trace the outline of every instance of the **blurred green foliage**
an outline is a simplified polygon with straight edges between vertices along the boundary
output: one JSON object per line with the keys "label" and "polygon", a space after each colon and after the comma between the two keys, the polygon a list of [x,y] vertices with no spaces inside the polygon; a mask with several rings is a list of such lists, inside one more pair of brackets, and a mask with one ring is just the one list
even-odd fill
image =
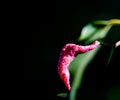
{"label": "blurred green foliage", "polygon": [[[74,61],[70,64],[69,69],[71,73],[71,75],[73,78],[74,79],[70,81],[73,81],[70,83],[72,83],[71,87],[72,87],[70,94],[70,100],[77,100],[75,99],[77,92],[77,91],[80,87],[82,82],[83,75],[86,68],[92,60],[97,53],[101,47],[102,46],[98,47],[94,50],[86,53],[84,54],[79,54]],[[87,44],[91,42],[96,40],[103,41],[107,35],[109,31],[113,25],[120,24],[120,20],[118,19],[113,19],[106,21],[107,20],[102,21],[104,20],[100,21],[95,21],[90,23],[85,26],[84,26],[82,30],[79,39],[78,37],[78,41],[85,41],[86,45]],[[108,61],[108,63],[109,63],[113,53],[113,47]]]}
{"label": "blurred green foliage", "polygon": [[[69,99],[72,100],[76,100],[76,98],[77,92],[81,85],[83,76],[86,69],[89,64],[94,58],[95,56],[101,48],[103,46],[101,45],[99,46],[95,49],[86,53],[82,54],[78,54],[76,58],[72,61],[69,67],[69,71],[70,71],[72,77],[70,81],[71,81],[71,90],[69,94]],[[88,44],[96,40],[100,41],[101,43],[104,42],[105,39],[107,35],[112,27],[112,26],[117,25],[119,25],[120,24],[120,20],[118,19],[111,19],[109,20],[99,20],[92,22],[89,23],[83,27],[79,37],[78,36],[77,42],[80,43],[80,42],[85,44],[84,45]],[[108,61],[107,65],[108,63],[109,65],[110,59],[111,59],[113,54],[114,48],[115,47],[111,46],[112,50],[111,49],[110,55]],[[60,95],[58,96],[62,96],[64,97],[66,96]]]}
{"label": "blurred green foliage", "polygon": [[110,100],[120,100],[120,87],[118,86],[113,86],[115,87],[111,87],[108,92],[107,95],[107,99]]}

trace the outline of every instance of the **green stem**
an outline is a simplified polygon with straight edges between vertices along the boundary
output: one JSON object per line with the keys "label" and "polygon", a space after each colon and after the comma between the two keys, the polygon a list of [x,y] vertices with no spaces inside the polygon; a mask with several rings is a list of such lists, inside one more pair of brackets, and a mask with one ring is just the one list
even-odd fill
{"label": "green stem", "polygon": [[95,21],[94,24],[97,25],[120,25],[120,19],[112,19],[108,21],[100,20],[102,21]]}

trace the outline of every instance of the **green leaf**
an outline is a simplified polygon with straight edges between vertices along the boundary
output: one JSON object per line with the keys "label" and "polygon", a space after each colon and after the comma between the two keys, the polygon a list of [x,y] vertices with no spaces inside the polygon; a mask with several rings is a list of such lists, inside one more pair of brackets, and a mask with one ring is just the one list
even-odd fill
{"label": "green leaf", "polygon": [[[96,49],[83,54],[79,54],[71,63],[69,67],[69,70],[71,74],[71,89],[70,94],[69,96],[70,100],[76,100],[76,97],[75,99],[77,92],[77,91],[80,87],[82,83],[82,80],[84,73],[85,70],[89,64],[93,59],[99,50],[100,50],[101,46],[97,47]],[[79,42],[84,41],[86,45],[87,44],[88,44],[96,40],[102,41],[101,40],[105,39],[106,35],[107,37],[108,32],[114,24],[115,25],[120,24],[120,20],[118,19],[113,19],[111,20],[107,20],[109,21],[103,20],[97,21],[89,23],[85,26],[84,26],[82,30],[79,38],[74,42]],[[112,56],[113,52],[112,50],[108,61],[108,64]]]}
{"label": "green leaf", "polygon": [[113,25],[109,25],[107,26],[103,27],[105,28],[99,29],[98,28],[98,32],[97,30],[95,34],[94,32],[94,35],[90,37],[87,41],[88,43],[96,40],[103,40],[106,36],[108,32],[112,26]]}
{"label": "green leaf", "polygon": [[81,85],[84,72],[89,63],[91,62],[93,58],[96,54],[97,53],[101,46],[97,47],[96,49],[83,54],[79,54],[70,65],[69,68],[71,75],[73,78],[71,81],[72,81],[71,84],[72,82],[71,88],[72,86],[70,93],[70,100],[75,100],[77,90],[78,90]]}
{"label": "green leaf", "polygon": [[91,23],[89,24],[88,24],[85,26],[83,28],[81,32],[80,40],[83,41],[81,40],[86,40],[94,34],[97,30]]}
{"label": "green leaf", "polygon": [[[93,24],[92,22],[90,23],[85,26],[84,26],[82,30],[79,39],[78,37],[78,41],[88,41],[85,43],[89,43],[93,41],[103,39],[105,37],[112,26],[111,24],[106,25],[102,25],[101,27],[101,25],[99,26],[97,22],[97,25],[95,25],[95,21]],[[102,21],[102,23],[108,23],[106,21]],[[98,22],[100,21],[96,21]]]}
{"label": "green leaf", "polygon": [[[75,100],[75,99],[77,92],[77,91],[80,87],[82,83],[82,80],[84,73],[85,70],[89,64],[93,59],[99,50],[100,50],[101,46],[97,47],[97,48],[93,50],[83,54],[79,54],[70,65],[69,68],[69,70],[71,74],[71,89],[69,97],[70,97],[70,100]],[[97,24],[96,26],[94,23],[90,23],[88,24],[82,29],[80,37],[79,36],[78,41],[85,41],[86,44],[90,44],[89,43],[94,41],[97,40],[104,39],[106,36],[108,32],[112,26],[111,24],[107,24],[108,22],[109,21],[103,21],[99,22],[103,26],[98,26],[98,23]],[[103,25],[104,24],[105,24],[107,25]]]}
{"label": "green leaf", "polygon": [[68,93],[61,93],[57,94],[57,96],[62,97],[67,97]]}
{"label": "green leaf", "polygon": [[82,30],[79,39],[78,37],[78,41],[86,41],[87,40],[89,42],[100,39],[103,39],[107,34],[110,29],[113,25],[120,25],[120,19],[113,19],[109,20],[105,21],[107,20],[100,20],[92,22],[84,26]]}

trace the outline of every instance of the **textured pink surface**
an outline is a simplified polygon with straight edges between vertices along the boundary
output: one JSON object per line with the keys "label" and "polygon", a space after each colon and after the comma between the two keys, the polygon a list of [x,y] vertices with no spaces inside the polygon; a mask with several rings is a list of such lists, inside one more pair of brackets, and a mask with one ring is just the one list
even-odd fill
{"label": "textured pink surface", "polygon": [[70,74],[68,68],[70,64],[73,60],[75,56],[75,54],[84,53],[94,49],[100,44],[98,41],[94,41],[92,44],[85,46],[78,45],[69,43],[64,46],[61,52],[58,64],[58,72],[61,78],[66,86],[68,90],[69,92],[71,88],[70,85]]}

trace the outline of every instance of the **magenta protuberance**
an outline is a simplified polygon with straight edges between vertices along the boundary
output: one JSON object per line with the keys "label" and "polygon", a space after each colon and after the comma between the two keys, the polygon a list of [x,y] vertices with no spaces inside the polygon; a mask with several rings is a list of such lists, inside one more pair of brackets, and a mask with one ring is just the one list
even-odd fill
{"label": "magenta protuberance", "polygon": [[85,46],[73,44],[69,43],[64,46],[61,52],[58,64],[58,72],[61,78],[66,86],[68,90],[69,92],[71,88],[70,83],[70,74],[68,68],[70,64],[74,59],[76,54],[83,53],[87,52],[96,48],[100,43],[101,42],[95,41],[91,44],[86,46]]}

